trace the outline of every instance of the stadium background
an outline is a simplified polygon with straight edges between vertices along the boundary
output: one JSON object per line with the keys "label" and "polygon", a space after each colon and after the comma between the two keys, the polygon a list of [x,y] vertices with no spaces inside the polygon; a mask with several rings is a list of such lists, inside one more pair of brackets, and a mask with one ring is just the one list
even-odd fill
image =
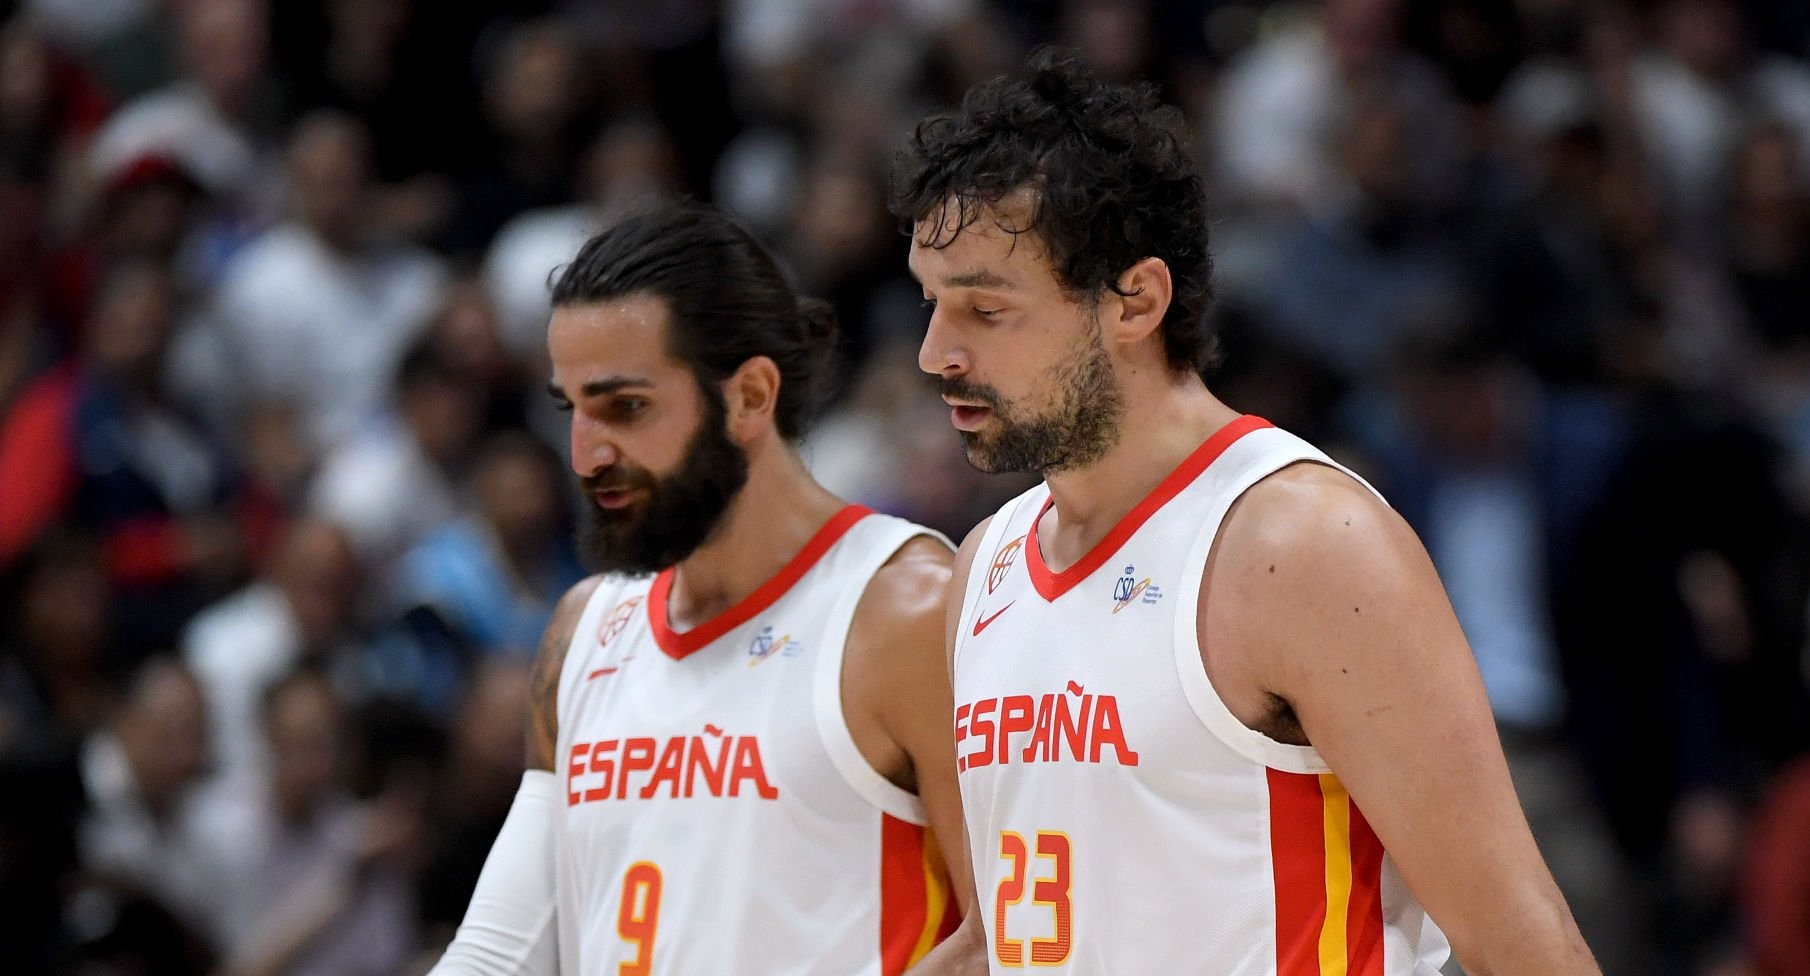
{"label": "stadium background", "polygon": [[1609,974],[1810,974],[1810,729],[1805,656],[1810,535],[1810,8],[1798,2],[1490,0],[673,0],[0,0],[0,968],[10,973],[418,973],[451,933],[518,778],[526,664],[554,597],[576,576],[561,422],[544,393],[545,279],[585,236],[649,195],[691,195],[733,208],[777,250],[803,290],[832,299],[843,319],[841,394],[805,447],[822,479],[851,498],[961,534],[1022,483],[970,473],[914,355],[925,319],[885,197],[890,154],[913,121],[1047,41],[1075,45],[1107,79],[1149,78],[1188,113],[1211,182],[1224,364],[1210,381],[1227,401],[1314,439],[1375,480],[1426,538],[1480,661],[1523,799],[1544,849]]}

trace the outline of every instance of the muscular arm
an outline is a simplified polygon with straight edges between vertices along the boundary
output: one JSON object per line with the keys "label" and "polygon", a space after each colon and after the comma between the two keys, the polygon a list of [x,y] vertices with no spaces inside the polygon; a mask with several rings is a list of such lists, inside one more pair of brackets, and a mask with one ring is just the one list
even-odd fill
{"label": "muscular arm", "polygon": [[956,900],[966,910],[971,883],[956,839],[964,833],[955,773],[951,694],[944,653],[944,599],[949,585],[951,556],[946,546],[925,536],[906,544],[874,577],[856,612],[851,631],[852,645],[863,649],[846,659],[844,680],[845,698],[858,697],[850,710],[869,714],[898,758],[883,770],[895,783],[916,793],[925,806],[931,833],[943,851]]}
{"label": "muscular arm", "polygon": [[520,789],[484,867],[465,916],[450,947],[428,976],[553,976],[557,971],[553,823],[560,801],[559,785],[552,771],[557,735],[557,692],[564,659],[578,621],[597,581],[591,578],[572,588],[561,600],[544,635],[532,676],[526,770]]}
{"label": "muscular arm", "polygon": [[[935,778],[945,781],[934,789],[946,789],[948,811],[942,816],[950,822],[944,827],[935,807],[931,807],[932,820],[950,864],[952,884],[964,908],[962,922],[955,932],[910,971],[916,976],[986,976],[988,968],[984,929],[976,904],[972,870],[954,763],[952,688],[953,647],[959,624],[966,580],[977,548],[986,533],[990,519],[973,529],[955,555],[953,566],[944,573],[944,591],[918,622],[933,629],[935,656],[921,655],[934,663],[934,675],[920,675],[921,679],[937,683],[935,713],[925,701],[917,701],[923,739],[934,742],[922,764],[935,770]],[[925,802],[928,808],[933,802],[927,790]],[[899,695],[902,704],[914,703]]]}
{"label": "muscular arm", "polygon": [[1265,701],[1285,705],[1369,821],[1414,894],[1449,937],[1460,961],[1473,976],[1595,976],[1599,972],[1531,836],[1513,787],[1475,662],[1430,560],[1412,531],[1395,513],[1342,473],[1317,465],[1297,465],[1253,487],[1227,517],[1202,596],[1201,647],[1216,688],[1245,723],[1261,727]]}

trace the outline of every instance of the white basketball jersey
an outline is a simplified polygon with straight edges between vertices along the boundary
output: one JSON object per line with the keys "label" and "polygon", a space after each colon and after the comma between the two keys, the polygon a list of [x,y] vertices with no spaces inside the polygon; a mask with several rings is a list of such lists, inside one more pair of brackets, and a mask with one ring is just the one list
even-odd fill
{"label": "white basketball jersey", "polygon": [[842,715],[840,681],[844,645],[857,604],[874,573],[912,538],[934,532],[851,505],[831,519],[783,570],[730,610],[682,634],[668,627],[667,601],[673,574],[604,580],[583,611],[559,681],[557,769],[566,797],[555,826],[559,952],[564,976],[694,976],[698,974],[796,974],[802,976],[893,976],[926,953],[956,922],[946,874],[919,800],[876,773],[857,749]]}
{"label": "white basketball jersey", "polygon": [[1405,887],[1362,815],[1313,749],[1276,742],[1245,726],[1223,705],[1204,671],[1196,634],[1197,600],[1211,544],[1230,505],[1256,481],[1298,460],[1334,464],[1305,442],[1254,417],[1242,417],[1211,437],[1074,566],[1058,574],[1045,567],[1037,545],[1037,522],[1051,502],[1042,484],[1000,509],[976,553],[957,634],[953,679],[959,777],[981,911],[994,973],[1032,966],[1069,974],[1159,973],[1180,976],[1434,976],[1448,953],[1446,941]]}

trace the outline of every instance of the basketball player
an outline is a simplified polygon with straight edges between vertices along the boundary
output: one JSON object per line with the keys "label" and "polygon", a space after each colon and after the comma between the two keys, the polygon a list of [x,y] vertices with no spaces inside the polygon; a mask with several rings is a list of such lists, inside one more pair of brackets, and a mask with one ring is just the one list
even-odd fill
{"label": "basketball player", "polygon": [[795,297],[768,253],[740,226],[710,209],[678,206],[626,219],[586,244],[555,282],[549,338],[553,394],[571,413],[571,461],[587,497],[585,548],[600,570],[563,598],[543,640],[532,691],[528,770],[456,937],[435,974],[687,975],[704,973],[897,974],[925,954],[959,917],[948,878],[969,886],[961,859],[946,867],[926,828],[960,836],[942,627],[953,547],[928,529],[840,502],[810,478],[795,447],[824,383],[835,323],[826,304]]}
{"label": "basketball player", "polygon": [[1171,110],[1148,90],[1104,86],[1063,54],[1036,55],[1027,81],[991,81],[969,92],[960,111],[920,123],[895,173],[894,212],[911,227],[910,265],[933,308],[919,364],[939,377],[970,462],[984,471],[1039,471],[1046,479],[974,530],[958,552],[949,626],[957,763],[978,900],[961,931],[937,960],[960,972],[1033,968],[1072,974],[1425,976],[1437,972],[1451,945],[1470,974],[1564,976],[1598,972],[1532,839],[1514,793],[1477,670],[1429,560],[1412,532],[1367,485],[1302,440],[1220,403],[1199,378],[1212,344],[1203,322],[1211,272],[1202,185]]}

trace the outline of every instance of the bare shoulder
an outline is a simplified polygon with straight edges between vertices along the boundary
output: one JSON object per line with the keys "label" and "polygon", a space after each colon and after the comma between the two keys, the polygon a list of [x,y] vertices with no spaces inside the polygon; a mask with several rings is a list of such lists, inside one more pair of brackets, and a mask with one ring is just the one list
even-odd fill
{"label": "bare shoulder", "polygon": [[871,577],[857,607],[850,634],[852,646],[863,649],[861,665],[897,674],[911,665],[900,657],[914,657],[921,650],[940,652],[953,556],[947,546],[933,537],[919,536],[907,542]]}
{"label": "bare shoulder", "polygon": [[[1253,486],[1229,511],[1201,597],[1204,605],[1210,586],[1212,613],[1201,615],[1202,647],[1242,657],[1261,686],[1280,693],[1300,680],[1303,670],[1344,663],[1327,657],[1330,648],[1374,645],[1364,633],[1411,626],[1416,621],[1450,618],[1449,604],[1423,545],[1404,520],[1365,486],[1335,468],[1303,462],[1284,469]],[[1240,662],[1208,662],[1213,669]]]}
{"label": "bare shoulder", "polygon": [[905,543],[874,575],[869,583],[864,603],[871,603],[878,619],[895,623],[906,623],[928,616],[940,625],[945,595],[951,578],[954,555],[945,544],[932,536],[918,536]]}
{"label": "bare shoulder", "polygon": [[541,640],[531,677],[529,709],[530,717],[527,746],[527,766],[532,769],[552,770],[557,737],[557,707],[558,687],[566,656],[584,609],[602,580],[602,576],[590,576],[572,586],[559,600]]}
{"label": "bare shoulder", "polygon": [[1355,583],[1367,579],[1380,587],[1401,581],[1385,573],[1403,562],[1422,562],[1426,557],[1418,539],[1403,519],[1364,485],[1335,468],[1310,462],[1291,465],[1252,486],[1233,506],[1226,518],[1214,556],[1216,582],[1254,586],[1258,590],[1286,593],[1290,598],[1302,596],[1325,584],[1343,580]]}

